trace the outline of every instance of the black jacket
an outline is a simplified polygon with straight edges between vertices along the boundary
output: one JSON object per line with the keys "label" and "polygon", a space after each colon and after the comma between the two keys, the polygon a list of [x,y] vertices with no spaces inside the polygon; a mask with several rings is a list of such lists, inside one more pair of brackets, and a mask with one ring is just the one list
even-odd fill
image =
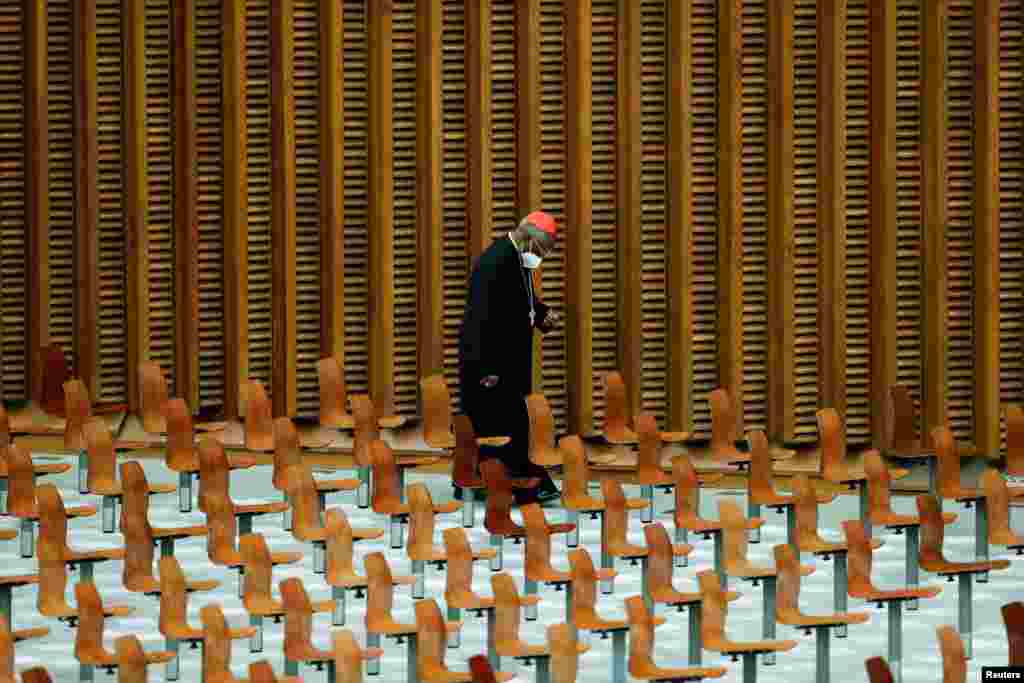
{"label": "black jacket", "polygon": [[464,400],[473,400],[482,378],[492,374],[499,377],[497,388],[504,394],[524,397],[532,392],[533,330],[542,327],[549,307],[534,298],[535,324],[530,326],[528,285],[532,289],[531,272],[522,266],[521,256],[508,235],[494,241],[481,255],[473,266],[460,336],[460,381]]}

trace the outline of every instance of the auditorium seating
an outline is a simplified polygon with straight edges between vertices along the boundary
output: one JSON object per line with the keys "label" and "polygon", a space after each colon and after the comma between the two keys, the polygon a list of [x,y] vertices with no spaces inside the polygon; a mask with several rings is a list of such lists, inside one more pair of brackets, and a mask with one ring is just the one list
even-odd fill
{"label": "auditorium seating", "polygon": [[890,387],[886,403],[889,421],[889,428],[885,446],[881,451],[883,456],[913,463],[923,462],[928,469],[928,490],[933,496],[937,492],[936,469],[936,454],[934,448],[927,444],[928,434],[927,429],[922,429],[920,435],[916,427],[917,416],[913,399],[907,386],[900,384],[895,384]]}

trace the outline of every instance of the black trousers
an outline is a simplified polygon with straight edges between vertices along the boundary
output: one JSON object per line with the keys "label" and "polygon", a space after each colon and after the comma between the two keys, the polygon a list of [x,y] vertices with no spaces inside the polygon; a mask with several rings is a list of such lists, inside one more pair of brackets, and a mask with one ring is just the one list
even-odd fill
{"label": "black trousers", "polygon": [[489,389],[481,387],[462,395],[463,411],[470,419],[478,437],[507,436],[512,440],[504,446],[480,446],[480,459],[498,458],[503,464],[511,478],[540,478],[540,484],[533,489],[515,491],[515,497],[518,504],[534,502],[539,494],[558,491],[545,469],[529,461],[529,417],[525,397],[494,387]]}

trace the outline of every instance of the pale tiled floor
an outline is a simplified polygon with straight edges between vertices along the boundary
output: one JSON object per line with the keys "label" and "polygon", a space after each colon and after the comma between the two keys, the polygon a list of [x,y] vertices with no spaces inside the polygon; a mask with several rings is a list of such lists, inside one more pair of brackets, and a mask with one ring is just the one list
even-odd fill
{"label": "pale tiled floor", "polygon": [[[1010,557],[1014,563],[1008,571],[993,574],[989,583],[976,586],[974,597],[974,657],[969,666],[968,680],[980,680],[980,666],[1006,664],[1007,644],[999,607],[1020,595],[1016,589],[1024,570],[1020,559],[993,548],[992,557]],[[956,620],[956,585],[922,574],[922,583],[939,583],[943,594],[904,616],[904,680],[910,683],[941,680],[941,663],[934,628]],[[74,631],[58,622],[41,618],[35,610],[35,591],[29,588],[14,591],[14,627],[50,626],[49,637],[22,643],[17,648],[16,669],[44,664],[58,682],[77,680],[78,670],[72,651]],[[147,649],[161,649],[164,643],[157,629],[157,600],[124,591],[120,584],[120,562],[99,564],[95,581],[105,601],[135,606],[133,617],[108,621],[105,642],[111,649],[116,636],[137,633]],[[886,654],[887,622],[885,612],[851,598],[849,609],[870,611],[869,623],[851,628],[847,640],[832,640],[833,680],[865,681],[864,658]],[[175,553],[189,577],[217,578],[223,582],[217,591],[192,595],[189,617],[198,626],[200,608],[211,601],[221,604],[230,623],[241,626],[249,621],[237,595],[237,573],[209,565],[203,537],[178,543]],[[312,552],[281,529],[280,515],[257,518],[254,531],[264,534],[273,550],[305,550],[303,562],[275,570],[275,582],[294,575],[302,578],[313,600],[330,598],[329,589],[312,570]],[[813,681],[815,656],[813,637],[780,625],[776,637],[798,639],[798,648],[780,657],[777,666],[759,666],[759,680],[767,682]],[[727,630],[734,639],[761,639],[761,589],[732,582],[744,595],[731,606]],[[656,659],[665,666],[686,666],[687,618],[674,611],[662,612],[669,622],[658,629]],[[233,668],[238,676],[247,676],[248,662],[268,658],[281,673],[281,626],[267,622],[263,654],[250,654],[247,640],[234,643]],[[818,562],[816,573],[804,580],[802,599],[805,610],[823,612],[832,609],[832,562]],[[886,536],[886,544],[876,554],[875,579],[881,587],[903,583],[903,536]],[[232,491],[237,500],[277,499],[280,495],[270,487],[270,466],[232,473]],[[599,609],[610,617],[624,617],[623,598],[640,592],[639,569],[620,562],[615,594],[600,597]],[[481,620],[465,613],[461,647],[447,652],[452,669],[465,669],[467,658],[485,651],[485,628]],[[524,639],[542,643],[545,625],[564,620],[562,596],[543,586],[539,620],[523,624]],[[596,683],[609,680],[611,642],[594,638],[591,651],[581,658],[579,681]],[[72,545],[88,548],[116,546],[124,541],[119,534],[101,534],[99,516],[71,521]],[[960,511],[960,519],[947,530],[947,557],[968,560],[973,556],[973,511]],[[155,526],[200,524],[205,518],[199,513],[179,514],[176,495],[153,497],[150,518]],[[771,564],[771,548],[785,539],[785,517],[767,510],[762,542],[751,546],[752,560]],[[676,569],[676,584],[683,590],[696,590],[695,572],[712,567],[711,541],[690,540],[697,548],[689,567]],[[857,499],[847,495],[821,510],[820,524],[826,537],[837,538],[840,520],[857,516]],[[405,681],[405,648],[387,640],[380,682]],[[382,540],[357,544],[357,566],[362,567],[361,556],[384,549],[396,574],[409,572],[409,563],[403,552],[388,549],[386,535]],[[353,526],[383,526],[381,519],[355,506],[354,493],[330,498],[328,504],[343,505]],[[78,495],[74,468],[62,476],[45,478],[59,486],[66,504],[99,503],[98,497]],[[7,573],[35,572],[36,560],[19,558],[17,540],[0,544]],[[180,681],[199,682],[199,650],[182,649]],[[601,537],[598,523],[583,518],[581,542],[598,562]],[[443,477],[410,475],[408,482],[425,481],[437,500],[449,499],[452,490]],[[741,665],[706,650],[703,664],[728,666],[729,672],[723,681],[741,681]],[[362,613],[365,602],[348,599],[348,623],[362,643]],[[150,481],[172,482],[177,478],[158,461],[146,460],[143,465]],[[506,545],[505,570],[522,577],[521,546]],[[314,641],[326,648],[330,642],[330,615],[316,615]],[[402,588],[395,599],[399,618],[414,621],[410,589]],[[702,511],[709,516],[717,515],[717,497],[728,494],[743,504],[742,494],[710,491],[702,497]],[[443,574],[428,568],[427,596],[437,596],[443,608]],[[485,564],[477,564],[474,587],[480,592],[490,594],[490,572]],[[519,680],[533,680],[533,671],[505,658],[503,669],[520,672]],[[559,537],[554,544],[555,566],[567,566],[565,542]],[[486,545],[487,537],[480,523],[469,534],[474,545]],[[631,520],[630,535],[635,542],[644,542],[638,515]],[[302,673],[306,681],[325,681],[327,674],[303,667]],[[900,498],[894,503],[898,510],[913,512],[913,498]],[[462,522],[459,514],[440,519],[439,530]],[[152,667],[150,681],[164,680],[163,667]],[[561,521],[561,510],[547,509],[549,519]],[[670,508],[670,498],[659,498],[659,510]],[[95,680],[115,680],[99,670]],[[671,518],[663,514],[660,519],[670,526]],[[73,600],[73,585],[69,585],[69,600]],[[35,458],[59,457],[36,453]]]}

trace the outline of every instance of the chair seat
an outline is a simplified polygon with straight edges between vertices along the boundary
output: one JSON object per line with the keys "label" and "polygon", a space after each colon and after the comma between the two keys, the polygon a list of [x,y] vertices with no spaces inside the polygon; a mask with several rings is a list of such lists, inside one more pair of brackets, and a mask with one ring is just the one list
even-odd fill
{"label": "chair seat", "polygon": [[791,495],[780,494],[774,491],[754,491],[750,496],[751,500],[756,504],[763,505],[771,507],[776,506],[790,506],[794,505],[796,500],[795,496]]}
{"label": "chair seat", "polygon": [[284,501],[267,502],[246,504],[238,504],[234,505],[234,513],[236,516],[243,515],[262,515],[267,514],[282,513],[288,510],[289,504]]}
{"label": "chair seat", "polygon": [[[136,581],[130,590],[148,595],[160,596],[161,590],[159,581],[154,576],[149,576]],[[200,580],[196,581],[187,581],[185,585],[185,590],[187,593],[198,592],[205,592],[213,590],[220,586],[220,580]]]}
{"label": "chair seat", "polygon": [[583,495],[579,496],[571,496],[567,497],[563,495],[562,500],[563,506],[568,509],[583,513],[602,512],[606,509],[604,501],[588,496]]}
{"label": "chair seat", "polygon": [[[739,567],[727,567],[726,573],[730,576],[747,579],[757,579],[777,576],[777,568],[754,565],[745,560]],[[814,573],[815,567],[811,565],[800,565],[800,576],[808,576]]]}
{"label": "chair seat", "polygon": [[548,568],[540,572],[532,572],[527,569],[526,578],[530,580],[547,584],[566,584],[571,583],[572,578],[570,573],[557,570],[553,568]]}
{"label": "chair seat", "polygon": [[367,619],[366,628],[368,632],[388,636],[403,636],[414,635],[418,632],[415,624],[405,624],[397,622],[389,617],[385,619]]}
{"label": "chair seat", "polygon": [[646,662],[644,666],[636,667],[630,667],[630,675],[636,679],[648,681],[664,681],[697,680],[708,678],[722,678],[728,670],[724,667],[698,667],[676,668],[665,668]]}
{"label": "chair seat", "polygon": [[948,496],[941,494],[943,498],[951,498],[957,502],[968,502],[985,498],[985,494],[983,490],[976,488],[959,487],[955,494],[956,495]]}
{"label": "chair seat", "polygon": [[294,661],[305,663],[316,663],[330,661],[334,661],[334,653],[330,651],[319,649],[309,643],[305,643],[295,648],[290,652],[286,652],[286,656]]}
{"label": "chair seat", "polygon": [[[84,658],[80,658],[80,663],[102,667],[117,667],[119,662],[116,656],[112,653],[103,650],[98,652],[93,652]],[[175,657],[174,653],[167,651],[150,651],[144,653],[146,664],[160,664],[169,662]]]}
{"label": "chair seat", "polygon": [[33,464],[34,474],[41,476],[65,473],[72,468],[69,463],[45,463],[43,464]]}
{"label": "chair seat", "polygon": [[[883,514],[873,514],[870,521],[874,524],[884,526],[888,528],[901,528],[920,526],[920,518],[916,516],[891,512]],[[943,523],[947,525],[953,523],[958,517],[957,513],[953,512],[942,512]]]}
{"label": "chair seat", "polygon": [[409,457],[396,458],[395,464],[397,468],[406,469],[414,468],[432,465],[440,462],[439,456],[413,456]]}
{"label": "chair seat", "polygon": [[626,498],[626,510],[641,510],[646,509],[649,505],[649,501],[643,498]]}
{"label": "chair seat", "polygon": [[918,444],[907,450],[897,450],[886,448],[881,450],[882,455],[889,458],[909,460],[922,459],[927,459],[936,457],[934,449],[926,449]]}
{"label": "chair seat", "polygon": [[[803,541],[799,543],[801,552],[808,552],[822,555],[848,551],[848,545],[845,541],[835,542],[830,542],[820,538],[808,543]],[[870,539],[870,545],[873,550],[881,547],[884,543],[881,539],[875,538]]]}
{"label": "chair seat", "polygon": [[327,580],[328,585],[335,587],[348,589],[365,588],[368,586],[368,577],[353,573],[336,574],[331,578]]}
{"label": "chair seat", "polygon": [[478,446],[486,446],[499,447],[507,445],[511,442],[511,438],[507,436],[495,436],[491,437],[477,437],[476,442]]}
{"label": "chair seat", "polygon": [[190,537],[205,536],[208,530],[205,525],[194,525],[196,526],[169,528],[152,528],[152,534],[154,539],[158,540],[166,538],[176,539]]}
{"label": "chair seat", "polygon": [[[654,602],[669,605],[683,605],[698,604],[702,601],[702,597],[700,593],[690,593],[678,591],[673,587],[661,587],[651,591],[651,596]],[[734,591],[725,591],[725,597],[726,601],[731,602],[741,598],[741,593]]]}
{"label": "chair seat", "polygon": [[779,618],[778,622],[785,625],[802,628],[825,626],[838,626],[864,623],[869,620],[870,614],[863,613],[839,613],[824,615],[786,614],[785,619]]}
{"label": "chair seat", "polygon": [[933,562],[921,560],[920,564],[922,569],[931,573],[943,575],[955,575],[969,573],[976,573],[1007,569],[1010,564],[1008,560],[999,560],[968,562],[951,562],[947,561],[939,562]]}
{"label": "chair seat", "polygon": [[611,543],[606,545],[605,549],[608,554],[614,557],[625,559],[646,558],[649,552],[648,548],[626,542],[624,543]]}
{"label": "chair seat", "polygon": [[321,493],[345,491],[353,491],[359,488],[361,483],[358,479],[350,478],[345,479],[336,479],[330,480],[322,479],[314,480],[314,484],[317,492]]}
{"label": "chair seat", "polygon": [[797,640],[777,640],[738,642],[729,640],[705,639],[704,644],[705,649],[719,652],[725,654],[767,653],[789,651],[797,646]]}
{"label": "chair seat", "polygon": [[0,585],[21,586],[19,585],[39,584],[39,575],[12,575],[10,576],[0,576]]}
{"label": "chair seat", "polygon": [[117,560],[123,560],[126,555],[126,548],[109,548],[81,551],[72,549],[65,557],[65,564],[84,562],[95,562]]}
{"label": "chair seat", "polygon": [[550,651],[547,645],[531,645],[521,640],[500,640],[495,642],[495,650],[498,656],[503,657],[523,658],[532,657],[543,657],[550,656]]}
{"label": "chair seat", "polygon": [[935,597],[941,593],[941,587],[935,586],[929,586],[925,587],[910,587],[898,589],[874,589],[863,594],[851,595],[870,602],[883,602],[904,600],[925,599]]}
{"label": "chair seat", "polygon": [[691,437],[691,433],[682,431],[675,432],[671,431],[659,432],[659,437],[663,443],[677,443],[685,441]]}
{"label": "chair seat", "polygon": [[990,542],[995,545],[1002,546],[1008,548],[1017,548],[1024,547],[1024,537],[1011,530],[990,530]]}
{"label": "chair seat", "polygon": [[11,635],[15,643],[31,639],[39,638],[47,636],[50,632],[49,627],[37,627],[33,628],[23,629],[12,631]]}
{"label": "chair seat", "polygon": [[480,610],[493,609],[495,606],[495,600],[493,596],[481,596],[471,591],[459,591],[457,594],[445,597],[446,605],[451,608],[470,610]]}
{"label": "chair seat", "polygon": [[384,535],[384,530],[380,528],[365,527],[363,528],[356,528],[352,529],[352,535],[353,541],[366,540],[372,540],[380,538]]}

